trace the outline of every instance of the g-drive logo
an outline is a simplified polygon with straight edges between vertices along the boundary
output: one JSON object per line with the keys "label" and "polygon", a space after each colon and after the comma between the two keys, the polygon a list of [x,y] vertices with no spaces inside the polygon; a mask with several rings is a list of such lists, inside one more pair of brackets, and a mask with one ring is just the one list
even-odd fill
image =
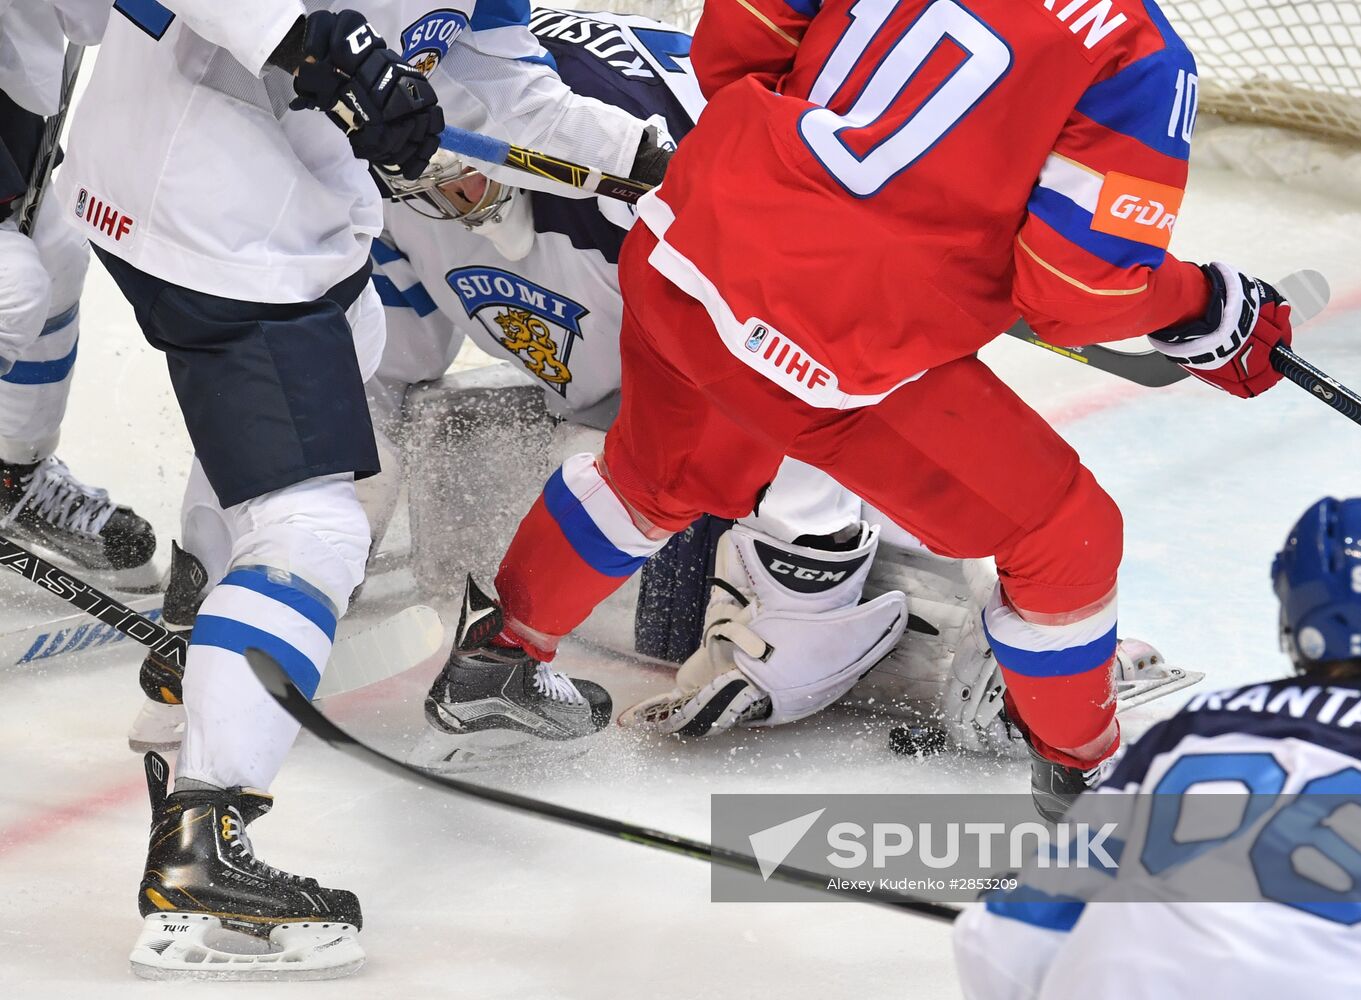
{"label": "g-drive logo", "polygon": [[[1119,868],[1109,843],[1119,828],[1114,821],[1095,827],[1086,823],[1058,823],[1054,828],[1039,822],[1012,824],[1000,822],[922,822],[914,825],[896,822],[874,822],[866,826],[856,822],[844,821],[830,824],[825,831],[826,863],[841,871],[871,869],[878,874],[903,858],[935,871],[956,870],[962,865],[984,869],[1018,869],[1028,863],[1044,868],[1097,868],[1110,873]],[[826,812],[825,807],[756,832],[748,838],[764,882],[769,880]]]}

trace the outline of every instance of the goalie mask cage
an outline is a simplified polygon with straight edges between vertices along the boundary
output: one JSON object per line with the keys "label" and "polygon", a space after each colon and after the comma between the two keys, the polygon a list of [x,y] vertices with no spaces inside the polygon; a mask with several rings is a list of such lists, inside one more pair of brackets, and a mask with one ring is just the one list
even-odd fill
{"label": "goalie mask cage", "polygon": [[[1199,110],[1203,117],[1199,138],[1222,131],[1196,146],[1198,156],[1205,146],[1208,165],[1233,166],[1251,174],[1297,180],[1361,198],[1361,0],[1161,0],[1160,6],[1196,56],[1199,70]],[[640,13],[692,30],[703,7],[702,0],[576,0],[575,7]]]}

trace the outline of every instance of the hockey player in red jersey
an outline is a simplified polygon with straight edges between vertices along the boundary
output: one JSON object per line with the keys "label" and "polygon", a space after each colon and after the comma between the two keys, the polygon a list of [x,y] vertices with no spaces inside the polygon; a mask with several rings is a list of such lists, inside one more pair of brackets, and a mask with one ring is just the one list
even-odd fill
{"label": "hockey player in red jersey", "polygon": [[[1036,806],[1054,815],[1095,778],[1120,741],[1110,667],[1116,644],[1116,575],[1122,548],[1121,514],[1071,448],[975,356],[1020,314],[1049,342],[1076,345],[1151,334],[1154,345],[1207,382],[1239,396],[1254,396],[1277,382],[1268,349],[1290,339],[1289,307],[1271,287],[1221,263],[1198,268],[1166,253],[1185,184],[1196,100],[1196,62],[1152,0],[826,0],[710,0],[698,27],[691,58],[710,104],[671,162],[664,187],[644,198],[619,264],[625,300],[622,409],[600,455],[569,458],[525,518],[496,578],[505,626],[493,640],[484,617],[451,656],[447,672],[476,671],[482,656],[543,658],[670,535],[704,512],[734,518],[750,512],[785,454],[822,468],[944,556],[995,556],[1000,580],[983,620],[1006,678],[1008,711],[1031,745]],[[742,635],[709,692],[717,711],[751,685],[770,695],[771,716],[792,715],[819,693],[801,686],[800,659],[817,655]]]}

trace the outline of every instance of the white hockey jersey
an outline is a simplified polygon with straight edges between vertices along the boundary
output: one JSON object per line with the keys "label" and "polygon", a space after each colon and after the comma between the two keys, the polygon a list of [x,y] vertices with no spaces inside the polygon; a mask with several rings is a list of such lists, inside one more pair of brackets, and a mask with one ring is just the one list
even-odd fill
{"label": "white hockey jersey", "polygon": [[[389,337],[380,376],[398,383],[414,383],[442,376],[467,337],[494,357],[512,360],[543,386],[550,411],[560,416],[579,415],[619,391],[619,343],[622,309],[617,274],[618,253],[626,231],[610,220],[631,221],[628,213],[609,215],[603,199],[579,200],[537,191],[517,193],[532,220],[533,243],[525,256],[509,260],[491,239],[456,222],[429,219],[406,205],[388,203],[384,242],[374,244],[375,280],[387,309]],[[658,119],[677,140],[690,129],[703,101],[687,58],[690,36],[670,26],[639,16],[574,12],[536,6],[529,25],[554,61],[562,80],[576,95],[598,99],[634,120]],[[599,150],[579,160],[608,169]]]}
{"label": "white hockey jersey", "polygon": [[58,112],[65,46],[68,39],[77,45],[96,45],[106,29],[112,0],[0,0],[0,90],[26,110],[47,117]]}
{"label": "white hockey jersey", "polygon": [[[375,185],[339,130],[319,112],[285,110],[293,95],[290,75],[264,63],[304,10],[349,6],[339,0],[176,0],[173,11],[153,0],[118,0],[91,83],[73,123],[66,164],[57,191],[70,219],[97,245],[160,278],[223,297],[268,302],[311,300],[364,265],[371,241],[382,229],[382,211]],[[620,128],[638,135],[636,123],[607,115],[594,117],[590,125],[559,120],[559,84],[546,54],[528,31],[525,0],[371,0],[364,11],[386,42],[434,79],[446,99],[446,120],[570,157],[608,140],[618,146]]]}
{"label": "white hockey jersey", "polygon": [[[1119,873],[1030,872],[1019,888],[970,907],[956,924],[955,948],[966,1000],[1086,1000],[1099,995],[1126,1000],[1205,1000],[1208,996],[1263,1000],[1294,996],[1333,1000],[1361,993],[1361,678],[1326,683],[1313,678],[1293,678],[1196,697],[1179,714],[1157,725],[1125,752],[1090,804],[1084,795],[1067,818],[1111,804],[1133,819],[1117,852]],[[1079,894],[1052,888],[1073,877],[1090,879]],[[1204,902],[1208,898],[1245,900],[1238,902]]]}

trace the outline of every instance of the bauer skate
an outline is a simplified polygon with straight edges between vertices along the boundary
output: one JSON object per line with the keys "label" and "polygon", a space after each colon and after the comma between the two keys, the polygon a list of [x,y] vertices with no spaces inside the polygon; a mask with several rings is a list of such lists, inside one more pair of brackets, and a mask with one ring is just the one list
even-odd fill
{"label": "bauer skate", "polygon": [[425,700],[425,714],[429,727],[413,751],[413,763],[438,770],[465,770],[567,756],[586,748],[575,741],[601,730],[610,722],[613,702],[603,687],[590,681],[568,677],[531,658],[524,650],[494,645],[491,640],[504,627],[500,607],[477,587],[469,575],[453,649]]}
{"label": "bauer skate", "polygon": [[[151,651],[144,657],[139,674],[139,684],[147,697],[128,735],[129,748],[140,753],[152,750],[164,752],[178,749],[183,736],[185,716],[182,701],[182,668]],[[163,605],[162,624],[172,631],[190,632],[199,607],[207,591],[207,573],[199,560],[172,541],[171,568]]]}
{"label": "bauer skate", "polygon": [[0,464],[0,531],[55,561],[70,563],[107,585],[125,591],[148,592],[157,588],[160,580],[152,562],[157,544],[152,526],[128,507],[115,504],[106,491],[82,484],[59,459],[51,456],[35,464]]}
{"label": "bauer skate", "polygon": [[334,979],[353,973],[365,962],[357,937],[362,921],[359,902],[352,892],[321,887],[314,879],[287,874],[256,859],[245,828],[271,808],[272,796],[243,787],[167,793],[168,765],[158,754],[148,753],[144,759],[152,809],[150,847],[138,898],[144,926],[130,957],[132,972],[147,979],[296,980]]}

